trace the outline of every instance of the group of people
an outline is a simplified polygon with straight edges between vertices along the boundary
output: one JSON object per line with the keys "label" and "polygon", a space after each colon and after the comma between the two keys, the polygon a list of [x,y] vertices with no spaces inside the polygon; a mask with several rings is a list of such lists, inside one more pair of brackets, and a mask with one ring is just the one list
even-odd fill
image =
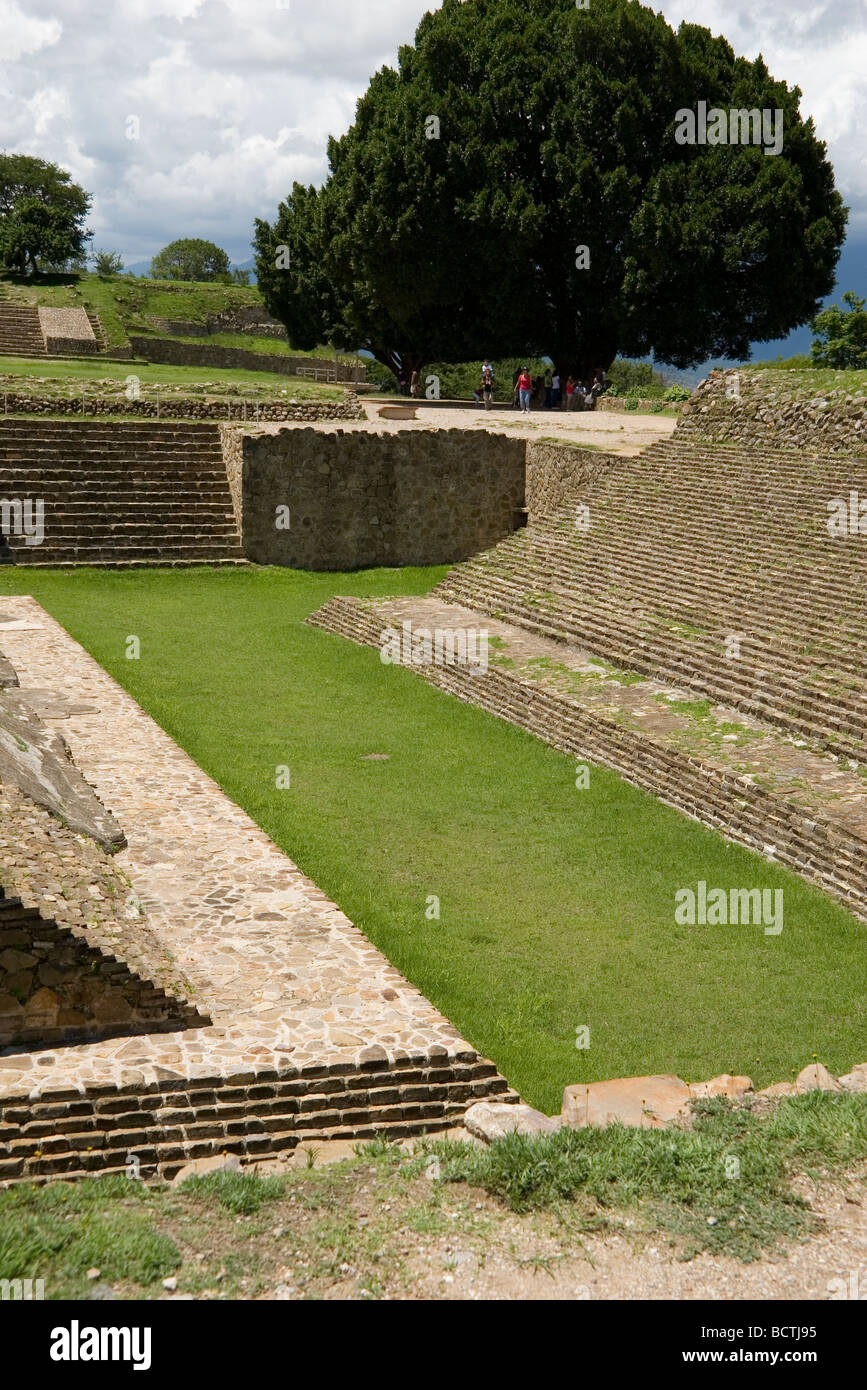
{"label": "group of people", "polygon": [[[597,368],[590,383],[570,374],[563,383],[559,370],[547,368],[543,375],[533,376],[528,368],[521,367],[513,373],[513,405],[523,413],[529,413],[531,409],[546,409],[587,410],[595,408],[596,402],[608,387],[604,368]],[[484,404],[486,409],[492,408],[494,399],[495,371],[487,357],[482,365],[480,385],[473,391],[476,404]],[[401,393],[418,399],[420,388],[419,372],[414,369],[409,380],[401,369],[398,379]]]}
{"label": "group of people", "polygon": [[[513,378],[513,405],[523,413],[529,413],[532,408],[579,410],[594,409],[598,399],[606,390],[607,378],[604,368],[597,368],[590,383],[575,376],[567,376],[564,387],[559,370],[546,368],[544,375],[534,377],[529,369],[522,367],[515,371]],[[495,379],[495,372],[490,360],[486,358],[482,366],[480,386],[473,393],[477,404],[484,403],[486,409],[492,408]]]}

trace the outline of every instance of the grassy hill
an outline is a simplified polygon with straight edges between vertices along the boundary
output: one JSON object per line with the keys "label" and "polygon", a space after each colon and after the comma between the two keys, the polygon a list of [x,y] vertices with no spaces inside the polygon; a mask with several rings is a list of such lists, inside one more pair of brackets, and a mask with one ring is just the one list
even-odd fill
{"label": "grassy hill", "polygon": [[[85,308],[99,315],[110,350],[129,347],[129,336],[168,337],[156,327],[154,320],[163,319],[202,324],[202,340],[215,345],[238,346],[275,355],[334,357],[333,350],[326,346],[307,353],[293,348],[284,340],[233,333],[207,334],[207,323],[210,316],[229,310],[264,304],[258,288],[203,282],[162,281],[128,275],[107,278],[86,274],[49,274],[33,277],[22,277],[11,274],[0,275],[0,287],[5,297],[32,306],[70,307]],[[184,340],[193,343],[199,340],[190,336]],[[341,356],[341,360],[355,360],[351,357]]]}

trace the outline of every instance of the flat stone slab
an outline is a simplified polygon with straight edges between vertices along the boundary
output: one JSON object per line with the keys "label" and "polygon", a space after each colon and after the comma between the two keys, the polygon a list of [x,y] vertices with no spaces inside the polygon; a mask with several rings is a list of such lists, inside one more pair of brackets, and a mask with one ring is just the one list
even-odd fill
{"label": "flat stone slab", "polygon": [[384,406],[379,408],[377,413],[381,418],[399,420],[416,420],[417,407],[413,406]]}
{"label": "flat stone slab", "polygon": [[690,1084],[689,1089],[691,1097],[698,1099],[710,1099],[720,1097],[735,1099],[754,1090],[751,1078],[744,1076],[734,1076],[730,1074],[723,1074],[708,1081]]}
{"label": "flat stone slab", "polygon": [[562,1117],[549,1117],[525,1104],[509,1104],[493,1102],[480,1102],[467,1109],[464,1123],[468,1133],[489,1143],[510,1134],[535,1135],[555,1133],[563,1126]]}
{"label": "flat stone slab", "polygon": [[126,844],[125,835],[117,821],[105,808],[72,761],[69,747],[61,736],[47,726],[31,707],[19,689],[8,688],[0,693],[0,782],[13,784],[39,805],[56,815],[73,829],[92,837],[108,850],[118,850]]}
{"label": "flat stone slab", "polygon": [[867,1063],[861,1063],[852,1068],[850,1072],[838,1078],[838,1083],[843,1090],[853,1092],[867,1092]]}
{"label": "flat stone slab", "polygon": [[630,1126],[658,1128],[690,1113],[690,1087],[674,1075],[654,1075],[574,1085],[565,1088],[563,1100],[563,1120],[572,1128],[591,1126],[605,1127],[614,1121]]}
{"label": "flat stone slab", "polygon": [[827,1091],[838,1091],[842,1088],[838,1082],[821,1063],[813,1063],[802,1069],[796,1078],[795,1085],[799,1092],[805,1092],[814,1090]]}

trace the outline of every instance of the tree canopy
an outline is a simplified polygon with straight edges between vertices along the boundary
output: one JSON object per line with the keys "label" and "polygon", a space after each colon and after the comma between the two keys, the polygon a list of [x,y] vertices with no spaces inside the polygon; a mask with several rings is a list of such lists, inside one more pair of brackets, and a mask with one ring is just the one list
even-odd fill
{"label": "tree canopy", "polygon": [[811,356],[813,365],[843,370],[867,368],[867,300],[858,296],[852,291],[847,291],[842,298],[842,305],[832,305],[816,316],[811,325],[815,337],[811,345]]}
{"label": "tree canopy", "polygon": [[[321,189],[295,184],[273,222],[256,221],[257,278],[269,310],[282,320],[298,348],[329,340],[342,349],[367,348],[388,367],[417,368],[432,360],[549,355],[562,367],[587,372],[621,354],[656,357],[684,369],[712,356],[745,358],[751,342],[777,339],[812,318],[831,289],[847,218],[823,144],[799,111],[800,90],[771,77],[763,61],[738,58],[727,41],[692,23],[673,31],[662,16],[634,0],[596,0],[584,11],[571,0],[448,0],[420,21],[414,44],[400,48],[397,70],[386,66],[373,77],[347,134],[328,143],[330,174]],[[696,111],[781,112],[784,137],[780,153],[768,154],[761,143],[721,143],[719,126],[708,128],[707,143],[680,143],[684,109]]]}
{"label": "tree canopy", "polygon": [[156,279],[190,281],[204,281],[229,280],[229,255],[211,241],[193,238],[175,240],[153,257],[149,274]]}
{"label": "tree canopy", "polygon": [[0,261],[23,274],[38,271],[40,261],[50,266],[61,266],[70,261],[83,261],[90,234],[83,226],[92,200],[83,188],[72,182],[70,173],[56,165],[31,156],[0,153]]}

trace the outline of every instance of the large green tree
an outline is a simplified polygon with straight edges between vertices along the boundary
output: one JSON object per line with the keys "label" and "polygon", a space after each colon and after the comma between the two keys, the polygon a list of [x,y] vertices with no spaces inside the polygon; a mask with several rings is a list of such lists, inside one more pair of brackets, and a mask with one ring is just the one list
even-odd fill
{"label": "large green tree", "polygon": [[[704,27],[683,24],[677,32],[638,0],[595,0],[584,10],[570,0],[447,0],[418,26],[414,45],[401,48],[397,70],[385,67],[373,77],[349,132],[328,144],[330,175],[320,190],[296,184],[273,223],[256,222],[257,276],[268,306],[299,346],[329,339],[342,348],[368,347],[386,366],[420,367],[431,361],[548,353],[562,367],[586,373],[622,354],[656,356],[683,369],[711,356],[746,357],[751,342],[778,338],[813,317],[832,285],[847,218],[823,144],[799,112],[800,91],[772,78],[762,60],[746,61]],[[679,113],[703,103],[710,109],[783,112],[782,152],[770,156],[760,144],[678,143]]]}
{"label": "large green tree", "polygon": [[175,240],[153,257],[149,274],[156,279],[190,281],[229,281],[229,255],[214,243],[203,239],[189,238]]}
{"label": "large green tree", "polygon": [[0,261],[23,274],[38,271],[40,261],[52,266],[83,260],[91,233],[85,229],[84,222],[91,203],[90,194],[72,181],[70,173],[51,163],[26,155],[0,153]]}

